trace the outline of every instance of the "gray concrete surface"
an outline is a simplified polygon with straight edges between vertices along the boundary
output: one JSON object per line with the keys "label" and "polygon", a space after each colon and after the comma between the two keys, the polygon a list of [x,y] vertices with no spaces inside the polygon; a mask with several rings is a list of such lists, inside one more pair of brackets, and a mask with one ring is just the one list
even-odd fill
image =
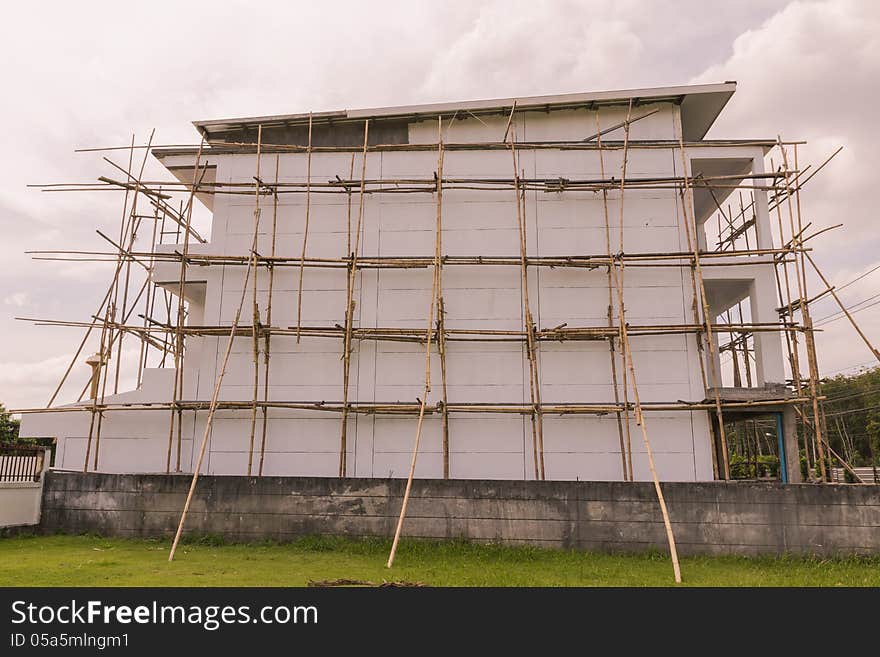
{"label": "gray concrete surface", "polygon": [[[415,480],[403,534],[408,537],[485,541],[604,551],[639,551],[665,548],[663,525],[651,483],[466,480]],[[880,552],[880,487],[874,486],[707,482],[663,484],[679,549],[684,554],[875,554]],[[207,476],[200,478],[187,525],[188,533],[220,534],[235,542],[267,539],[288,540],[308,534],[391,537],[400,507],[405,481],[397,479]],[[184,475],[130,475],[49,471],[45,480],[41,532],[94,532],[114,536],[169,536],[175,529],[191,477]]]}

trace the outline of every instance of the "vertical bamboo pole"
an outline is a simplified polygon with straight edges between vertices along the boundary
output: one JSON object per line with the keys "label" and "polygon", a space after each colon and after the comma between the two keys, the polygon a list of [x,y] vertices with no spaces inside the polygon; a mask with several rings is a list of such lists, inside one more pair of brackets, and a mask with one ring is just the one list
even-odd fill
{"label": "vertical bamboo pole", "polygon": [[[341,428],[339,470],[339,477],[345,477],[347,470],[347,425],[349,406],[348,401],[350,374],[350,366],[353,316],[354,310],[353,290],[355,285],[357,269],[357,258],[360,248],[360,240],[363,224],[369,130],[369,119],[364,122],[364,140],[362,152],[361,173],[358,213],[355,235],[354,246],[351,245],[350,217],[349,221],[349,236],[350,262],[348,271],[347,298],[343,352],[343,400],[341,418]],[[351,166],[353,171],[354,159],[352,155]]]}
{"label": "vertical bamboo pole", "polygon": [[530,420],[532,429],[535,478],[541,480],[545,479],[543,441],[543,415],[541,409],[538,363],[535,352],[535,328],[530,306],[528,287],[528,264],[525,209],[525,189],[521,184],[518,155],[516,148],[517,137],[516,124],[512,125],[512,139],[509,145],[512,157],[514,170],[514,187],[516,194],[518,224],[520,248],[520,260],[523,318],[526,340],[526,353],[529,364],[529,385],[531,408]]}
{"label": "vertical bamboo pole", "polygon": [[[346,473],[346,464],[348,408],[348,403],[351,357],[350,341],[351,335],[350,309],[353,303],[353,288],[351,272],[354,265],[354,254],[352,250],[351,219],[352,204],[351,185],[346,185],[347,205],[347,231],[346,254],[347,261],[346,280],[346,301],[344,313],[343,356],[343,391],[341,415],[340,453],[339,476],[344,477]],[[348,181],[353,179],[354,172],[355,154],[351,153]]]}
{"label": "vertical bamboo pole", "polygon": [[448,480],[450,473],[450,455],[447,372],[446,350],[445,305],[443,294],[442,220],[442,170],[443,156],[442,144],[443,140],[442,127],[442,121],[438,126],[438,165],[436,190],[437,194],[436,220],[435,257],[436,267],[437,343],[441,375],[441,407],[443,478]]}
{"label": "vertical bamboo pole", "polygon": [[303,238],[299,272],[297,306],[297,330],[296,337],[298,345],[300,341],[302,324],[301,320],[302,306],[302,297],[304,270],[304,260],[306,255],[309,227],[311,195],[311,168],[312,146],[312,112],[309,113],[308,135],[307,158],[307,169],[305,218]]}
{"label": "vertical bamboo pole", "polygon": [[[441,368],[441,387],[442,407],[441,411],[442,431],[443,479],[448,479],[450,475],[450,451],[447,382],[445,311],[445,305],[443,296],[438,297],[437,338],[440,364]],[[442,290],[442,276],[437,289]]]}
{"label": "vertical bamboo pole", "polygon": [[[239,323],[247,291],[249,278],[252,271],[256,274],[257,266],[257,246],[260,218],[259,197],[258,193],[254,211],[253,233],[251,253],[236,314],[231,325],[226,347],[214,388],[200,447],[191,482],[174,539],[169,554],[169,562],[173,560],[183,529],[197,483],[216,411],[218,406],[220,392]],[[257,158],[257,178],[259,181],[260,171],[262,125],[258,125]]]}
{"label": "vertical bamboo pole", "polygon": [[[272,302],[274,287],[274,259],[269,264],[268,298],[266,316],[266,323],[270,330],[265,332],[264,359],[264,378],[261,439],[260,456],[258,470],[258,476],[262,476],[263,472],[266,442],[267,438],[268,410],[267,404],[269,396],[269,384],[271,341],[272,313]],[[275,164],[275,173],[273,191],[273,210],[270,254],[273,259],[276,253],[278,195],[278,183],[280,155],[276,153]]]}
{"label": "vertical bamboo pole", "polygon": [[[733,381],[734,387],[742,387],[742,380],[738,360],[738,349],[737,344],[739,340],[740,336],[733,331],[728,332],[730,349],[732,357],[733,377]],[[731,313],[730,308],[725,313],[727,323],[732,325]]]}
{"label": "vertical bamboo pole", "polygon": [[[253,252],[251,256],[254,263],[254,270],[252,278],[252,357],[253,373],[252,400],[247,471],[248,476],[252,475],[259,388],[259,342],[261,326],[261,318],[258,300],[259,261],[257,254],[259,242],[258,234],[255,231]],[[261,174],[261,155],[258,148],[255,182],[255,212],[261,215],[260,200],[262,183]],[[271,305],[271,297],[266,304]]]}
{"label": "vertical bamboo pole", "polygon": [[425,381],[419,412],[410,467],[399,516],[387,564],[388,569],[392,567],[398,546],[413,481],[422,429],[428,396],[431,389],[431,344],[433,340],[434,322],[434,315],[439,296],[439,291],[441,268],[441,234],[443,165],[444,153],[442,135],[442,116],[438,116],[438,155],[436,191],[437,197],[437,212],[435,226],[435,246],[431,294],[425,340]]}
{"label": "vertical bamboo pole", "polygon": [[[629,404],[626,380],[627,373],[624,365],[623,374],[623,387],[624,403],[623,418],[620,410],[615,412],[621,456],[623,476],[624,481],[633,481]],[[614,305],[612,275],[613,259],[610,232],[610,223],[608,207],[608,190],[603,184],[602,193],[604,217],[606,250],[609,261],[607,272],[607,283],[608,297],[607,320],[609,328],[613,328],[613,321]],[[619,406],[620,398],[614,337],[608,339],[615,405]],[[605,171],[603,151],[601,136],[600,111],[597,107],[595,116],[596,122],[596,135],[600,166],[600,178],[605,181]]]}

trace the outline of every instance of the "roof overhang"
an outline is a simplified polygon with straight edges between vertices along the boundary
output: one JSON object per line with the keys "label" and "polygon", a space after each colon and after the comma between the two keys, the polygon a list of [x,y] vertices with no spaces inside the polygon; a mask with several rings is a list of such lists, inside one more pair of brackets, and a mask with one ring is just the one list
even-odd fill
{"label": "roof overhang", "polygon": [[194,125],[209,142],[213,136],[239,129],[258,126],[269,127],[301,125],[309,122],[328,123],[377,119],[420,120],[452,115],[457,112],[465,112],[475,115],[509,113],[515,104],[517,111],[544,111],[629,104],[631,99],[636,106],[662,102],[671,102],[681,105],[683,140],[696,141],[703,138],[736,89],[736,82],[729,81],[721,83],[594,92],[481,100],[376,108],[196,121]]}

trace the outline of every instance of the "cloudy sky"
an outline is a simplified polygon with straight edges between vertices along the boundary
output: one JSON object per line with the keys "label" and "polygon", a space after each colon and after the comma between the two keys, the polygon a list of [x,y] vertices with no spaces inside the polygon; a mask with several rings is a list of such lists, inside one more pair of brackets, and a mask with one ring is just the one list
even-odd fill
{"label": "cloudy sky", "polygon": [[[111,273],[106,266],[31,261],[25,249],[105,248],[94,229],[118,227],[122,204],[116,194],[41,193],[26,184],[93,180],[112,171],[98,153],[76,154],[75,148],[126,144],[133,133],[143,142],[155,127],[157,143],[193,143],[197,138],[190,120],[517,95],[528,95],[736,80],[739,89],[709,137],[806,139],[801,161],[817,163],[842,144],[844,151],[803,190],[804,216],[818,228],[844,222],[846,226],[814,240],[816,259],[833,282],[841,286],[880,263],[880,234],[876,207],[868,193],[880,168],[880,139],[874,123],[880,92],[880,5],[872,0],[823,2],[618,0],[614,2],[566,1],[333,2],[154,2],[146,3],[57,2],[19,3],[5,7],[0,30],[0,58],[5,101],[0,106],[4,149],[0,165],[0,400],[12,408],[45,404],[81,337],[77,329],[37,327],[13,320],[14,316],[85,319],[96,309]],[[819,342],[823,374],[870,365],[871,356],[844,320],[825,324]],[[880,294],[880,270],[841,290],[845,303],[854,304]],[[880,343],[880,303],[855,315],[867,333]],[[822,301],[813,311],[817,320],[835,312],[834,302]],[[147,176],[159,176],[160,167],[150,162]]]}

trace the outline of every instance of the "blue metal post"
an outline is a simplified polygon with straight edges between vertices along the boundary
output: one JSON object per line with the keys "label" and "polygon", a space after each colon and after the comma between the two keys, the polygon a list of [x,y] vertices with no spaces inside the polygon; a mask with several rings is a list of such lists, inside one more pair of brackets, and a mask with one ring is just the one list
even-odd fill
{"label": "blue metal post", "polygon": [[787,484],[789,480],[787,471],[786,456],[784,441],[783,418],[783,413],[780,412],[775,414],[777,421],[777,429],[778,449],[780,464],[780,475],[782,483]]}

